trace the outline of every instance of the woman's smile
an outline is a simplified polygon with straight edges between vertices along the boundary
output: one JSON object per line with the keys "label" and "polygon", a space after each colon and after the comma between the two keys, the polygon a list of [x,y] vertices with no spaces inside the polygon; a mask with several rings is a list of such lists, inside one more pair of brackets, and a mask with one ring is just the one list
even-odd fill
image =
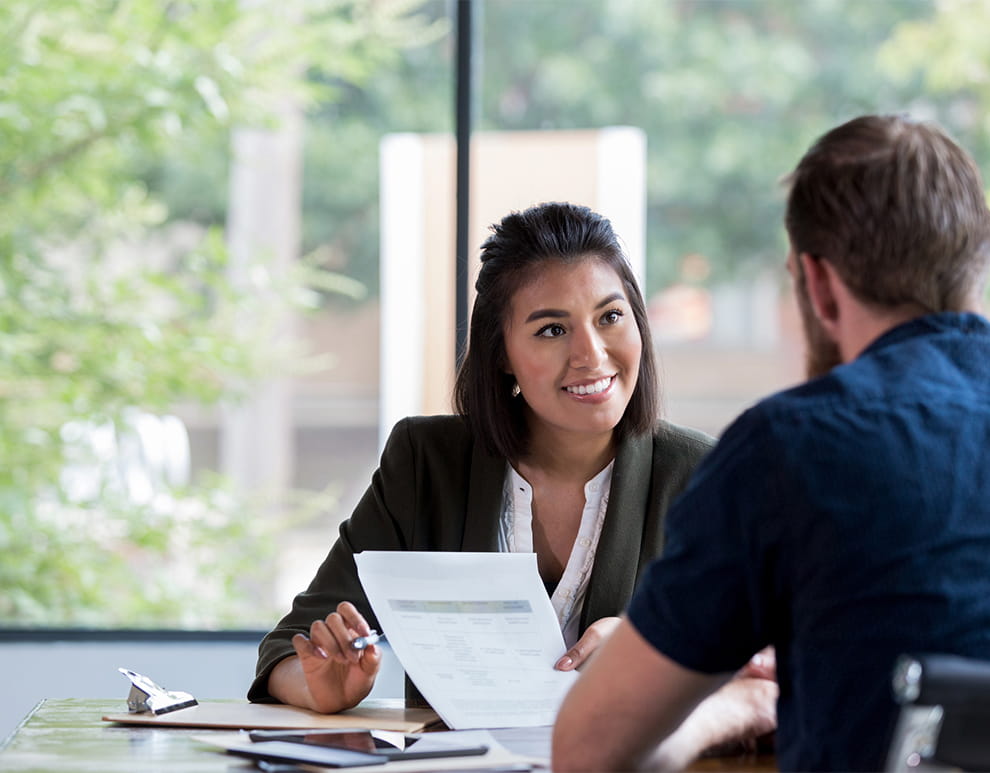
{"label": "woman's smile", "polygon": [[599,397],[604,396],[614,382],[614,375],[599,379],[588,384],[585,383],[565,386],[564,390],[572,395],[580,397]]}

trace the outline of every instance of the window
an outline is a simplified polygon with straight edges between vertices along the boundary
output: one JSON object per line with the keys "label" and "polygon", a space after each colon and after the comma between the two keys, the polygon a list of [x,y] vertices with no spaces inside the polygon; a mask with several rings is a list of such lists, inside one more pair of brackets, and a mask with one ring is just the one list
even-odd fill
{"label": "window", "polygon": [[[0,503],[0,625],[266,629],[307,582],[368,482],[383,434],[401,413],[443,411],[453,371],[452,268],[438,257],[452,251],[453,4],[441,1],[319,3],[158,2],[87,4],[6,0],[0,16],[12,44],[0,50],[0,154],[5,207],[0,215]],[[801,336],[786,286],[781,180],[815,136],[856,113],[902,111],[938,120],[986,165],[990,58],[979,35],[990,11],[981,3],[736,0],[475,0],[478,52],[471,243],[477,248],[488,224],[509,211],[552,196],[580,200],[609,214],[640,266],[663,369],[668,419],[718,434],[747,403],[801,379]],[[395,337],[414,334],[413,380],[396,381]],[[387,292],[386,273],[411,266],[414,254],[433,274]]]}

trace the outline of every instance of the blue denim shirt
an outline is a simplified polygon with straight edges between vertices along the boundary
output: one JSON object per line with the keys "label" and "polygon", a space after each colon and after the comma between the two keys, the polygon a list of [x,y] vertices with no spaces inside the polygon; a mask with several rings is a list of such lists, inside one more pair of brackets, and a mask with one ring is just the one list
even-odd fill
{"label": "blue denim shirt", "polygon": [[990,355],[990,322],[976,314],[944,313],[918,318],[888,331],[854,360],[815,380],[770,397],[746,412],[726,431],[669,514],[664,555],[649,568],[629,607],[631,623],[661,652],[689,669],[710,673],[735,671],[767,643],[777,646],[779,693],[778,762],[782,770],[880,770],[897,711],[890,688],[893,662],[903,652],[943,652],[990,659]]}

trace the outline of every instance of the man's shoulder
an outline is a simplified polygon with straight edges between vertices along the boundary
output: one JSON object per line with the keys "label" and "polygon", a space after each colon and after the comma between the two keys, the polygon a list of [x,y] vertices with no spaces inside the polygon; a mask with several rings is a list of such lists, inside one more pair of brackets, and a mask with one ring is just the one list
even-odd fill
{"label": "man's shoulder", "polygon": [[990,389],[990,379],[984,365],[986,357],[971,356],[976,350],[990,354],[990,331],[984,319],[975,315],[943,314],[919,318],[879,339],[857,358],[834,368],[828,373],[764,397],[739,415],[719,437],[719,458],[739,455],[772,459],[779,465],[780,448],[787,447],[795,457],[803,444],[810,443],[820,451],[825,438],[833,448],[841,447],[844,439],[854,439],[857,447],[891,442],[892,435],[883,431],[893,423],[923,425],[934,415],[948,417],[970,407],[984,416]]}
{"label": "man's shoulder", "polygon": [[866,374],[859,359],[837,366],[825,374],[777,391],[760,399],[743,411],[730,428],[738,424],[740,428],[756,431],[780,423],[789,424],[792,419],[827,415],[832,408],[849,408],[859,400],[871,400],[878,389],[882,389],[884,382],[883,377],[873,374]]}
{"label": "man's shoulder", "polygon": [[990,380],[983,365],[990,353],[990,326],[982,316],[966,313],[942,313],[920,317],[892,329],[871,344],[855,359],[834,368],[828,373],[767,397],[755,406],[764,416],[786,421],[790,417],[807,417],[814,411],[819,417],[834,412],[899,410],[901,405],[914,406],[926,400],[945,401],[971,400],[977,393],[983,399],[990,390]]}

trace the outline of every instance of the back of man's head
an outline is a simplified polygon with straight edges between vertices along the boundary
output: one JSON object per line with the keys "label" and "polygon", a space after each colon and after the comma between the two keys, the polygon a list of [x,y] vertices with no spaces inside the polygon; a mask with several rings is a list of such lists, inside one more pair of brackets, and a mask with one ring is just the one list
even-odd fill
{"label": "back of man's head", "polygon": [[990,255],[990,220],[981,175],[973,159],[938,127],[899,116],[861,116],[831,130],[814,143],[792,174],[785,222],[794,251],[829,260],[852,292],[863,303],[886,308],[915,304],[924,312],[968,310],[981,294]]}

